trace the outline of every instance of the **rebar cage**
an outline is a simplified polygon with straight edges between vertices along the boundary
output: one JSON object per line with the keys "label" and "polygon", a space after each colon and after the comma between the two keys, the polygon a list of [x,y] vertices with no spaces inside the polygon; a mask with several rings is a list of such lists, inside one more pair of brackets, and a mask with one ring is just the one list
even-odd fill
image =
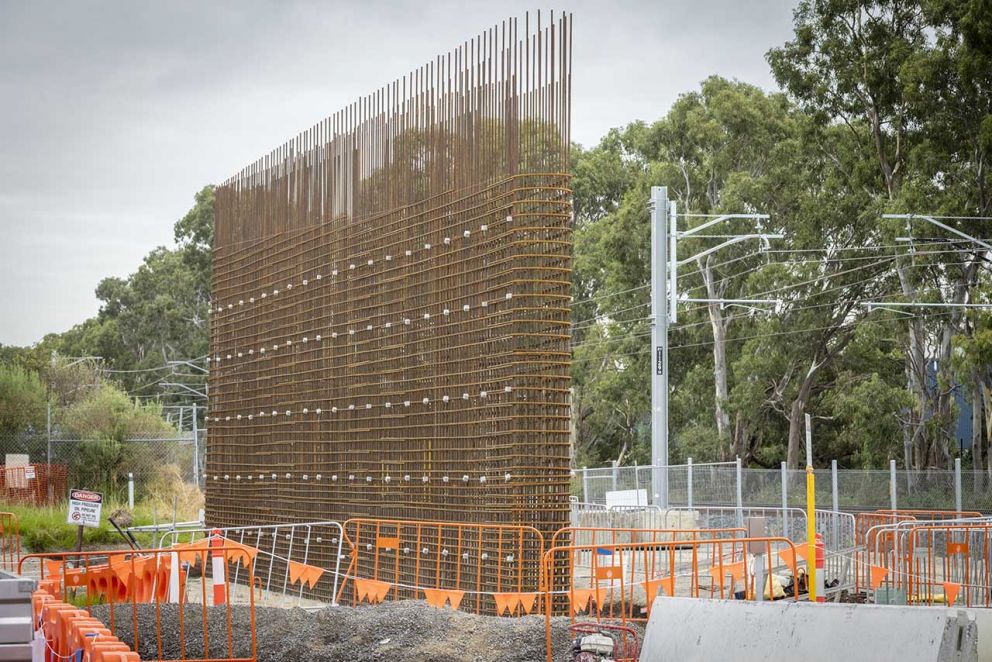
{"label": "rebar cage", "polygon": [[211,525],[238,526],[294,521],[379,517],[534,526],[547,536],[568,523],[571,206],[568,171],[571,76],[571,16],[553,14],[550,22],[510,19],[339,112],[239,172],[216,190],[207,471],[207,516]]}

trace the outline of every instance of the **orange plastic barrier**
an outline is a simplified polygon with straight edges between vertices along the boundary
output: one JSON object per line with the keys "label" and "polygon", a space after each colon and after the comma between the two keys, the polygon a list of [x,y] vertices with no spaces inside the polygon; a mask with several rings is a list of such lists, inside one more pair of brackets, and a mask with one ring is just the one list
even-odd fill
{"label": "orange plastic barrier", "polygon": [[21,556],[21,544],[19,520],[15,514],[8,512],[0,512],[0,570],[14,571]]}
{"label": "orange plastic barrier", "polygon": [[36,590],[32,597],[33,615],[36,630],[40,630],[44,637],[46,649],[44,659],[54,662],[66,659],[74,659],[86,662],[139,662],[140,657],[125,644],[112,635],[111,630],[97,619],[91,617],[88,611],[57,600],[53,595],[43,590]]}
{"label": "orange plastic barrier", "polygon": [[374,603],[389,599],[425,599],[437,606],[448,605],[477,613],[525,613],[532,609],[540,588],[541,557],[544,550],[543,536],[537,529],[528,526],[473,524],[358,518],[345,521],[344,534],[350,560],[342,582],[337,597],[339,603],[347,590],[353,605],[365,600]]}
{"label": "orange plastic barrier", "polygon": [[[552,650],[551,621],[553,616],[567,614],[574,623],[578,614],[586,611],[586,618],[599,622],[624,625],[647,619],[653,598],[658,595],[699,597],[706,590],[714,597],[733,598],[739,593],[752,598],[759,589],[766,593],[772,584],[768,579],[779,566],[779,558],[785,559],[785,572],[797,577],[797,548],[789,539],[778,537],[751,538],[717,538],[705,540],[673,540],[658,542],[631,542],[620,544],[567,545],[553,546],[545,553],[542,565],[542,580],[546,626],[547,661],[561,658]],[[755,552],[757,547],[763,553],[762,564],[766,585],[757,588],[747,565],[746,551]],[[575,558],[589,558],[589,565],[577,564]],[[706,556],[700,551],[705,548],[713,549],[712,555]],[[791,599],[799,600],[797,590]]]}
{"label": "orange plastic barrier", "polygon": [[[17,573],[24,574],[26,565],[36,565],[41,584],[56,593],[38,592],[35,602],[36,616],[42,616],[42,627],[55,655],[64,656],[92,646],[92,659],[131,661],[127,649],[121,650],[116,640],[106,640],[100,630],[105,626],[113,633],[117,617],[130,618],[134,650],[155,649],[158,661],[163,659],[163,649],[178,650],[180,659],[189,662],[212,660],[222,662],[255,662],[257,655],[254,600],[254,556],[247,546],[225,540],[208,548],[206,540],[176,548],[118,552],[71,552],[24,555],[18,564]],[[209,596],[213,594],[211,554],[223,556],[217,560],[226,567],[234,563],[244,567],[247,583],[244,588],[249,616],[247,627],[235,627],[244,620],[232,617],[231,604],[212,607],[226,612],[224,617],[208,619]],[[183,603],[178,612],[178,632],[173,624],[163,629],[162,609],[149,609],[146,615],[154,619],[154,643],[141,645],[147,635],[139,630],[137,605],[141,603],[162,604],[170,601]],[[71,594],[73,604],[89,606],[98,602],[109,606],[108,623],[94,622],[86,610],[69,604]],[[190,656],[185,635],[189,628],[202,632],[202,657]],[[170,595],[170,580],[177,577],[179,590]],[[225,571],[225,590],[229,593],[232,588]],[[194,627],[186,628],[191,617],[198,621]],[[211,655],[211,640],[215,652],[222,647],[221,654]],[[96,638],[88,642],[80,637]]]}

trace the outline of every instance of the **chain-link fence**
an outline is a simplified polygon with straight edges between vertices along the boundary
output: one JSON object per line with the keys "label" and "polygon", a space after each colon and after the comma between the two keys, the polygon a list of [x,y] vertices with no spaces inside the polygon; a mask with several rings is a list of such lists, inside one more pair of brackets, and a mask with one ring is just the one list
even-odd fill
{"label": "chain-link fence", "polygon": [[[66,499],[67,487],[81,487],[101,491],[114,500],[127,501],[129,481],[133,481],[133,488],[139,499],[144,492],[163,480],[202,485],[206,434],[202,431],[183,431],[121,439],[88,439],[55,434],[51,437],[44,431],[27,430],[0,435],[0,457],[4,463],[4,473],[17,472],[17,478],[5,481],[0,497],[10,501],[26,501],[22,494],[31,493],[45,494],[44,503]],[[58,483],[41,488],[31,480],[42,480],[41,476],[60,476]]]}
{"label": "chain-link fence", "polygon": [[[667,476],[668,492],[667,504],[672,507],[701,506],[724,506],[762,508],[806,507],[806,471],[802,470],[744,468],[734,463],[708,464],[675,465],[667,467],[637,466],[617,466],[576,469],[572,487],[572,495],[581,502],[590,504],[635,503],[657,504],[664,502],[654,484],[664,485],[663,477]],[[957,462],[954,470],[931,470],[923,471],[838,469],[833,462],[830,468],[814,470],[817,508],[854,512],[894,508],[906,509],[992,512],[992,477],[981,471],[963,471]]]}

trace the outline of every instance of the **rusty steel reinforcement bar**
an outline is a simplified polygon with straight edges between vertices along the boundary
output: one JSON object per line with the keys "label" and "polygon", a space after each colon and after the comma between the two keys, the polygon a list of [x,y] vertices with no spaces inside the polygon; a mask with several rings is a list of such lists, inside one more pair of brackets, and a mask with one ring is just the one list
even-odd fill
{"label": "rusty steel reinforcement bar", "polygon": [[[505,21],[324,120],[237,173],[216,190],[209,390],[209,433],[206,478],[208,523],[225,527],[364,517],[534,526],[546,537],[569,522],[569,495],[571,196],[568,172],[571,83],[571,16],[564,13]],[[336,558],[313,559],[331,568]]]}

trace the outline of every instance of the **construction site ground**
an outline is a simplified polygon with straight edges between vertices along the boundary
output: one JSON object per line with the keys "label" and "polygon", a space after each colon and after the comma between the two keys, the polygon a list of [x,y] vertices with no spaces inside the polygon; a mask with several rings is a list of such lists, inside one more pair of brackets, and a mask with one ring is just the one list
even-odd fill
{"label": "construction site ground", "polygon": [[[539,614],[514,618],[481,616],[428,606],[425,602],[411,600],[356,607],[329,607],[315,611],[294,608],[256,607],[258,662],[296,662],[300,660],[347,660],[354,662],[393,660],[420,660],[440,662],[532,662],[545,659],[545,618]],[[179,648],[179,606],[172,604],[138,604],[137,608],[139,641],[136,649],[143,659],[203,658],[203,611],[200,605],[185,605],[183,617],[183,637],[187,647],[183,655]],[[250,655],[250,639],[236,636],[231,640],[235,655],[228,655],[227,625],[228,609],[221,607],[207,607],[207,626],[211,657],[246,657]],[[133,618],[131,605],[114,608],[114,635],[133,647]],[[567,652],[569,648],[568,618],[553,618],[552,634],[555,651]],[[249,633],[249,609],[239,605],[230,608],[233,633]],[[110,622],[109,608],[105,605],[91,607],[92,614],[106,623]],[[156,609],[162,634],[162,651],[156,633]]]}

